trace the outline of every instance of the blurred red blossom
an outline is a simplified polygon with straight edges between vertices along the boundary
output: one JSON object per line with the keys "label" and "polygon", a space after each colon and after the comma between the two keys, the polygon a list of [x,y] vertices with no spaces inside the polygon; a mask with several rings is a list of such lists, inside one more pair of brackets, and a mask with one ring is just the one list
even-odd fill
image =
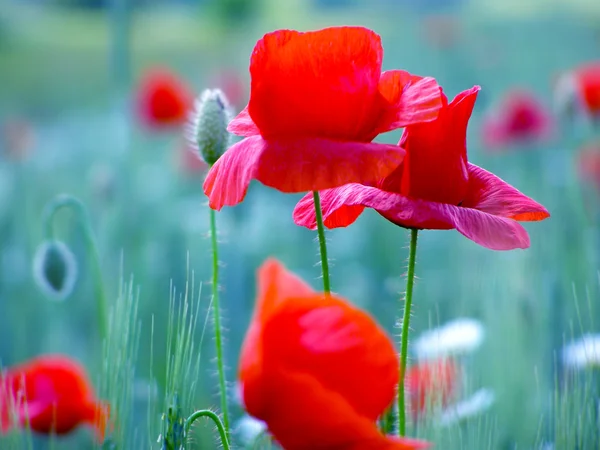
{"label": "blurred red blossom", "polygon": [[577,112],[587,116],[596,118],[600,117],[600,61],[593,61],[581,65],[573,69],[558,76],[554,84],[555,94],[555,99],[558,109],[564,111],[573,109]]}
{"label": "blurred red blossom", "polygon": [[211,168],[203,186],[212,209],[235,205],[243,200],[251,180],[256,179],[266,185],[286,193],[303,192],[331,188],[351,182],[373,182],[389,174],[402,160],[405,151],[397,146],[371,142],[378,134],[409,125],[435,119],[441,106],[441,92],[434,78],[422,78],[397,69],[382,73],[383,50],[380,37],[369,29],[358,27],[335,27],[309,32],[281,30],[267,34],[256,44],[250,60],[251,89],[249,104],[229,125],[229,132],[246,137],[231,147]]}
{"label": "blurred red blossom", "polygon": [[148,70],[144,73],[138,87],[137,98],[137,108],[141,121],[146,125],[152,128],[168,128],[185,124],[188,118],[188,114],[193,104],[193,93],[182,79],[165,67],[156,67]]}
{"label": "blurred red blossom", "polygon": [[67,434],[81,424],[87,424],[94,429],[99,442],[104,441],[105,429],[109,420],[109,405],[97,400],[92,386],[82,366],[67,356],[59,355],[43,355],[5,370],[0,377],[0,431],[7,432],[14,426],[29,427],[35,432],[47,434]]}
{"label": "blurred red blossom", "polygon": [[[428,123],[407,126],[398,145],[407,150],[404,162],[388,176],[371,186],[354,183],[321,192],[321,202],[325,226],[329,228],[344,227],[353,223],[366,207],[373,208],[388,220],[402,227],[422,229],[455,229],[478,244],[494,250],[504,250],[529,247],[529,237],[526,231],[517,221],[540,221],[550,216],[544,207],[494,175],[475,165],[468,162],[466,144],[467,125],[480,88],[476,86],[458,94],[450,104],[444,96],[444,105],[437,119]],[[312,195],[307,195],[300,200],[294,211],[294,223],[313,229],[317,227]]]}
{"label": "blurred red blossom", "polygon": [[522,144],[531,144],[541,141],[546,141],[552,136],[553,120],[549,110],[529,92],[525,90],[512,90],[505,95],[496,110],[486,117],[482,126],[482,142],[489,149],[502,148]]}
{"label": "blurred red blossom", "polygon": [[459,384],[459,369],[455,362],[450,359],[440,359],[419,363],[409,368],[407,372],[405,382],[409,395],[412,415],[416,419],[423,416],[429,411],[432,406],[437,406],[446,407],[453,399],[456,394],[456,390]]}
{"label": "blurred red blossom", "polygon": [[268,260],[260,269],[258,275],[258,294],[254,314],[242,347],[239,373],[244,405],[251,415],[265,422],[276,440],[287,450],[337,449],[342,450],[377,449],[393,450],[426,448],[427,444],[421,441],[385,436],[379,432],[375,420],[393,403],[398,379],[398,361],[392,341],[372,318],[340,297],[314,292],[310,287],[275,260]]}

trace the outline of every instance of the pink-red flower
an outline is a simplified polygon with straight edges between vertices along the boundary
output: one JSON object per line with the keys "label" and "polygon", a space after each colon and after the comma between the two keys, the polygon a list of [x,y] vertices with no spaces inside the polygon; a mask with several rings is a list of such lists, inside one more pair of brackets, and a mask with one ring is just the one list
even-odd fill
{"label": "pink-red flower", "polygon": [[289,272],[277,261],[269,260],[260,268],[258,279],[258,297],[253,317],[242,347],[239,372],[243,401],[248,413],[265,422],[275,439],[287,450],[315,450],[319,449],[356,450],[395,450],[425,448],[425,443],[409,439],[386,437],[378,431],[376,420],[393,402],[398,379],[398,361],[392,341],[370,316],[339,297],[314,292],[307,284]]}
{"label": "pink-red flower", "polygon": [[193,95],[185,82],[167,68],[160,67],[151,69],[144,73],[137,92],[137,107],[141,119],[144,124],[152,128],[167,128],[175,126],[180,126],[186,123],[189,111],[193,103]]}
{"label": "pink-red flower", "polygon": [[593,117],[600,117],[600,61],[593,61],[577,67],[561,75],[558,79],[555,86],[555,95],[559,108],[564,109],[568,106],[573,105],[577,110],[585,115]]}
{"label": "pink-red flower", "polygon": [[[375,184],[367,185],[355,183],[320,192],[325,225],[330,228],[347,226],[354,222],[366,207],[373,208],[385,218],[402,227],[422,229],[455,229],[478,244],[491,249],[504,250],[529,247],[529,237],[526,231],[517,221],[537,221],[550,216],[545,208],[499,178],[467,161],[466,140],[467,125],[479,90],[476,86],[457,95],[450,104],[446,99],[436,121],[407,126],[398,145],[407,150],[405,160],[395,171]],[[312,196],[305,196],[294,209],[294,221],[299,225],[314,229],[316,225]]]}
{"label": "pink-red flower", "polygon": [[455,396],[458,385],[459,370],[456,364],[450,359],[439,359],[420,363],[409,368],[406,375],[405,382],[409,395],[411,412],[415,420],[423,416],[430,410],[431,406],[438,406],[446,407]]}
{"label": "pink-red flower", "polygon": [[59,434],[68,433],[81,424],[86,424],[94,428],[98,441],[103,442],[105,429],[109,419],[109,410],[108,405],[96,399],[94,390],[83,368],[75,361],[63,355],[44,355],[7,369],[0,375],[0,431],[6,432],[16,425],[23,427],[28,426],[34,431],[46,434],[54,433]]}
{"label": "pink-red flower", "polygon": [[482,139],[485,146],[491,149],[521,144],[529,144],[549,139],[551,135],[553,122],[551,116],[544,106],[529,92],[522,90],[515,90],[506,94],[496,111],[487,117],[483,124],[482,131]]}
{"label": "pink-red flower", "polygon": [[204,186],[211,208],[216,209],[237,204],[243,200],[251,180],[255,179],[266,185],[287,193],[327,189],[353,182],[369,183],[388,175],[402,160],[405,151],[397,146],[371,142],[378,134],[411,124],[435,119],[441,104],[441,92],[434,79],[419,77],[400,70],[381,72],[383,52],[380,37],[370,30],[358,27],[338,27],[309,32],[282,30],[267,34],[256,44],[250,60],[251,90],[248,106],[229,124],[229,131],[246,138],[231,147],[215,164],[208,173]]}

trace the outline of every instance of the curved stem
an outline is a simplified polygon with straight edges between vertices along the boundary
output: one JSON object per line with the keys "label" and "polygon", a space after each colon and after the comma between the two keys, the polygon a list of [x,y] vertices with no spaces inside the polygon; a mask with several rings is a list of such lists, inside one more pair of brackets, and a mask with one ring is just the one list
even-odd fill
{"label": "curved stem", "polygon": [[210,230],[211,236],[213,273],[212,274],[212,294],[213,312],[215,331],[215,339],[217,359],[217,364],[221,405],[224,426],[227,433],[229,432],[229,422],[227,406],[227,397],[223,356],[220,316],[219,293],[218,289],[219,271],[218,246],[217,240],[216,213],[213,209],[209,209],[210,219]]}
{"label": "curved stem", "polygon": [[213,421],[218,429],[223,447],[224,450],[229,450],[230,448],[225,427],[220,419],[217,414],[212,411],[208,410],[201,410],[195,412],[190,415],[186,421],[184,427],[186,437],[187,436],[192,425],[195,420],[201,417],[207,417]]}
{"label": "curved stem", "polygon": [[318,191],[313,191],[314,206],[315,210],[319,243],[320,249],[321,263],[324,291],[327,294],[331,293],[328,260],[324,226],[321,207],[320,197]]}
{"label": "curved stem", "polygon": [[408,340],[414,280],[416,255],[418,231],[417,229],[411,229],[409,252],[405,301],[401,333],[400,369],[399,372],[398,400],[398,420],[399,426],[398,431],[400,436],[405,436],[406,432],[405,388],[404,383],[407,364]]}
{"label": "curved stem", "polygon": [[54,234],[52,225],[55,214],[62,208],[70,208],[77,214],[83,231],[87,253],[91,268],[97,307],[98,324],[101,341],[106,340],[108,333],[108,320],[106,294],[105,294],[99,254],[89,216],[86,207],[79,199],[67,194],[62,194],[47,203],[42,214],[42,221],[46,239],[52,239]]}

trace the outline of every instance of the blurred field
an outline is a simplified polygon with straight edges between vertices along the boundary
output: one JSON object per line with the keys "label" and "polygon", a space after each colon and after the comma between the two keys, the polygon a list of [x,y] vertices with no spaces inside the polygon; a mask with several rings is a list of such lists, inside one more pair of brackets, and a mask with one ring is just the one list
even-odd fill
{"label": "blurred field", "polygon": [[[7,366],[44,352],[64,352],[84,362],[94,376],[101,374],[92,287],[82,234],[74,217],[66,211],[59,215],[55,233],[75,251],[81,273],[72,296],[63,303],[48,301],[32,282],[31,261],[43,234],[40,217],[43,206],[57,194],[72,193],[88,206],[98,242],[107,292],[113,305],[118,296],[121,277],[139,291],[138,317],[141,327],[134,372],[132,429],[136,427],[145,448],[157,448],[162,402],[148,422],[148,385],[161,403],[166,388],[168,315],[173,288],[175,306],[193,273],[195,284],[189,301],[200,298],[195,342],[200,355],[198,388],[190,401],[195,408],[218,407],[211,323],[200,346],[210,295],[208,212],[202,189],[202,173],[184,174],[177,159],[183,133],[148,131],[139,124],[134,103],[136,86],[145,69],[157,65],[169,65],[199,93],[221,68],[236,70],[249,90],[248,59],[255,42],[265,33],[279,28],[310,29],[339,24],[366,25],[382,35],[385,52],[384,68],[402,68],[418,74],[434,76],[450,96],[477,83],[483,87],[469,130],[469,158],[474,163],[488,169],[547,207],[553,217],[527,226],[532,248],[502,253],[485,250],[453,231],[426,231],[420,234],[412,326],[414,334],[462,315],[481,319],[488,331],[483,347],[467,361],[467,393],[485,387],[495,390],[496,402],[487,413],[446,430],[419,426],[417,435],[434,439],[439,449],[539,449],[555,441],[555,449],[600,449],[599,373],[584,374],[573,389],[566,387],[559,351],[563,343],[586,332],[599,332],[600,196],[577,175],[577,155],[582,144],[600,138],[600,129],[559,123],[552,143],[490,154],[481,146],[480,129],[483,115],[497,104],[504,91],[516,85],[532,90],[549,109],[552,105],[552,80],[562,71],[600,56],[600,3],[596,1],[494,0],[449,1],[336,1],[340,6],[325,6],[326,1],[145,2],[131,11],[106,8],[79,8],[63,4],[1,0],[0,5],[0,123],[25,120],[33,134],[25,156],[10,157],[6,141],[0,142],[0,313],[0,363]],[[243,204],[218,213],[220,234],[228,380],[235,380],[238,353],[254,301],[255,270],[267,256],[275,256],[319,288],[318,248],[313,232],[294,226],[290,216],[298,195],[284,195],[255,183]],[[398,334],[393,318],[400,315],[400,293],[404,287],[407,233],[368,210],[353,227],[328,232],[333,289],[375,314],[388,331]],[[86,430],[58,441],[57,448],[86,448],[92,444]],[[210,426],[198,425],[193,448],[216,448]],[[45,439],[35,437],[35,448],[51,448]],[[393,132],[382,139],[396,143],[400,133]],[[574,436],[587,439],[574,446]],[[247,11],[241,17],[227,11]]]}

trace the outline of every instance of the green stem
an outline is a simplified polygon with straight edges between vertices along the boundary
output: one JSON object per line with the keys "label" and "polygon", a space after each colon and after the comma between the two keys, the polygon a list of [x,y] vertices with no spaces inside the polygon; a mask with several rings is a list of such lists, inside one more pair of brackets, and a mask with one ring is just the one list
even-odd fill
{"label": "green stem", "polygon": [[105,293],[99,254],[89,216],[85,205],[78,199],[70,195],[63,194],[56,197],[46,205],[42,214],[42,221],[44,228],[45,236],[48,240],[53,238],[53,218],[58,211],[63,208],[70,208],[77,214],[83,231],[87,253],[92,272],[97,309],[98,324],[100,336],[102,342],[107,338],[108,332],[108,320],[106,294]]}
{"label": "green stem", "polygon": [[319,191],[313,191],[314,206],[315,210],[320,251],[322,272],[324,291],[326,294],[330,294],[331,290],[330,285],[329,270],[325,232],[322,213]]}
{"label": "green stem", "polygon": [[398,420],[399,426],[398,431],[400,436],[405,436],[406,432],[406,419],[405,396],[405,390],[404,383],[407,364],[408,348],[408,340],[414,280],[416,255],[418,231],[417,229],[411,229],[408,264],[407,279],[403,317],[401,333],[401,343],[398,394]]}
{"label": "green stem", "polygon": [[227,433],[229,432],[229,422],[227,404],[227,397],[223,356],[220,316],[219,295],[219,266],[216,219],[216,211],[209,207],[212,251],[213,258],[212,259],[213,266],[212,281],[212,293],[213,313],[215,329],[215,338],[218,374],[221,405],[224,426]]}
{"label": "green stem", "polygon": [[195,420],[201,417],[207,417],[213,421],[218,429],[223,447],[224,450],[228,450],[230,449],[226,428],[223,423],[220,419],[217,414],[212,411],[208,410],[202,410],[194,412],[190,415],[186,421],[184,427],[186,437],[187,436],[192,425]]}

